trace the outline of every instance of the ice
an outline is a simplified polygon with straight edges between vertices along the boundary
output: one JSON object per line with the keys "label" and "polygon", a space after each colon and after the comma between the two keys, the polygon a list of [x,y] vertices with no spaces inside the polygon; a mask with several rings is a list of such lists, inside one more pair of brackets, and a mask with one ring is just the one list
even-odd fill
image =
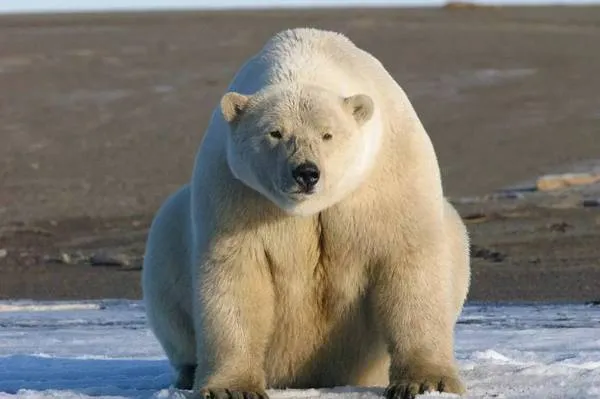
{"label": "ice", "polygon": [[[158,343],[147,327],[142,302],[113,300],[109,301],[58,302],[0,301],[0,398],[25,398],[29,399],[52,398],[122,398],[183,399],[191,396],[189,392],[171,389],[172,371]],[[600,398],[600,307],[589,305],[501,305],[469,304],[465,308],[456,329],[456,354],[468,389],[467,398]],[[339,387],[332,389],[288,390],[268,391],[272,399],[318,398],[335,399],[371,399],[381,397],[384,388]],[[448,394],[428,394],[421,398],[456,397]]]}

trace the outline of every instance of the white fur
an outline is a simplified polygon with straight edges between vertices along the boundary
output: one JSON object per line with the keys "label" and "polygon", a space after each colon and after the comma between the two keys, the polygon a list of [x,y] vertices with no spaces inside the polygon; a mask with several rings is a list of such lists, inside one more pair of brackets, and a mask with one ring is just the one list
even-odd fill
{"label": "white fur", "polygon": [[[204,389],[263,392],[267,387],[320,387],[336,385],[388,385],[400,388],[426,382],[435,387],[442,380],[450,392],[463,392],[453,355],[453,329],[468,290],[470,274],[467,231],[458,214],[444,198],[436,156],[430,140],[404,92],[376,59],[339,34],[311,29],[293,29],[277,34],[239,70],[227,90],[250,96],[263,91],[271,94],[275,87],[320,87],[343,98],[360,93],[370,96],[376,106],[373,116],[339,152],[329,148],[310,133],[297,132],[304,142],[297,160],[313,156],[326,167],[319,191],[299,202],[285,200],[262,180],[279,170],[279,158],[271,159],[258,143],[239,136],[232,146],[232,126],[224,120],[221,108],[215,108],[198,153],[191,182],[171,197],[160,209],[150,231],[143,273],[144,296],[150,324],[178,373],[178,385]],[[297,100],[294,92],[277,98],[279,106]],[[352,126],[341,112],[335,121]]]}
{"label": "white fur", "polygon": [[368,174],[375,163],[380,150],[383,136],[383,128],[381,120],[380,112],[377,108],[373,117],[362,129],[364,133],[359,144],[361,151],[358,156],[350,166],[337,188],[339,195],[332,203],[336,203],[360,185],[364,181],[364,177]]}

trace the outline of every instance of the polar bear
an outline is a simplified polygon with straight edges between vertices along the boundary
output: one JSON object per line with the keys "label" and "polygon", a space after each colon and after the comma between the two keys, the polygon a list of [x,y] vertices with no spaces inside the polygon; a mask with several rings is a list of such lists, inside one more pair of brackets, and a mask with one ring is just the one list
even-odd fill
{"label": "polar bear", "polygon": [[208,398],[267,398],[266,389],[346,386],[385,387],[386,398],[410,398],[427,391],[464,392],[454,355],[454,327],[465,300],[470,278],[468,233],[459,215],[443,195],[439,167],[433,146],[405,93],[378,60],[340,33],[299,27],[277,33],[237,73],[213,113],[196,158],[191,181],[169,197],[156,214],[149,233],[143,269],[143,293],[149,324],[178,375],[174,385]]}

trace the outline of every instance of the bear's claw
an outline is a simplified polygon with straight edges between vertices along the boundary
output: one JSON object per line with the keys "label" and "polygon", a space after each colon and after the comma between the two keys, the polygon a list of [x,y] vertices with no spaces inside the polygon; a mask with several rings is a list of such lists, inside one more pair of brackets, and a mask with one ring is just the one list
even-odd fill
{"label": "bear's claw", "polygon": [[241,391],[225,389],[203,389],[200,393],[200,397],[203,399],[269,399],[268,395],[264,392],[245,391]]}
{"label": "bear's claw", "polygon": [[435,391],[453,393],[461,393],[462,389],[460,383],[454,387],[452,382],[443,377],[439,378],[429,378],[419,382],[413,381],[400,381],[390,384],[385,391],[384,395],[386,399],[414,399],[417,395]]}

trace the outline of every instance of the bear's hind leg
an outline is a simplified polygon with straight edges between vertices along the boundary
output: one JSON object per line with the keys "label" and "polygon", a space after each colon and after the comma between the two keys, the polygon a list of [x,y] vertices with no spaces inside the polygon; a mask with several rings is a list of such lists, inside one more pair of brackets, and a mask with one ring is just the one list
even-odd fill
{"label": "bear's hind leg", "polygon": [[161,321],[160,323],[151,323],[153,332],[166,353],[170,363],[176,374],[175,378],[174,387],[180,389],[191,390],[193,386],[196,369],[196,359],[195,355],[196,351],[195,339],[192,320],[183,310],[173,306],[168,306],[165,300],[162,305],[156,304],[153,308],[154,317],[158,316]]}
{"label": "bear's hind leg", "polygon": [[177,376],[174,385],[175,388],[183,390],[190,390],[193,388],[195,372],[196,372],[196,365],[180,365],[176,369]]}
{"label": "bear's hind leg", "polygon": [[445,224],[446,236],[448,237],[450,248],[450,258],[452,266],[452,274],[453,291],[452,289],[455,315],[455,321],[460,315],[470,287],[470,254],[469,235],[465,225],[456,209],[447,201],[445,201]]}
{"label": "bear's hind leg", "polygon": [[185,185],[165,201],[154,219],[148,237],[142,273],[143,296],[149,325],[166,354],[177,375],[176,388],[191,389],[196,363],[196,345],[193,320],[191,313],[191,295],[192,289],[189,275],[192,240],[189,209],[190,205],[190,193],[189,186]]}

